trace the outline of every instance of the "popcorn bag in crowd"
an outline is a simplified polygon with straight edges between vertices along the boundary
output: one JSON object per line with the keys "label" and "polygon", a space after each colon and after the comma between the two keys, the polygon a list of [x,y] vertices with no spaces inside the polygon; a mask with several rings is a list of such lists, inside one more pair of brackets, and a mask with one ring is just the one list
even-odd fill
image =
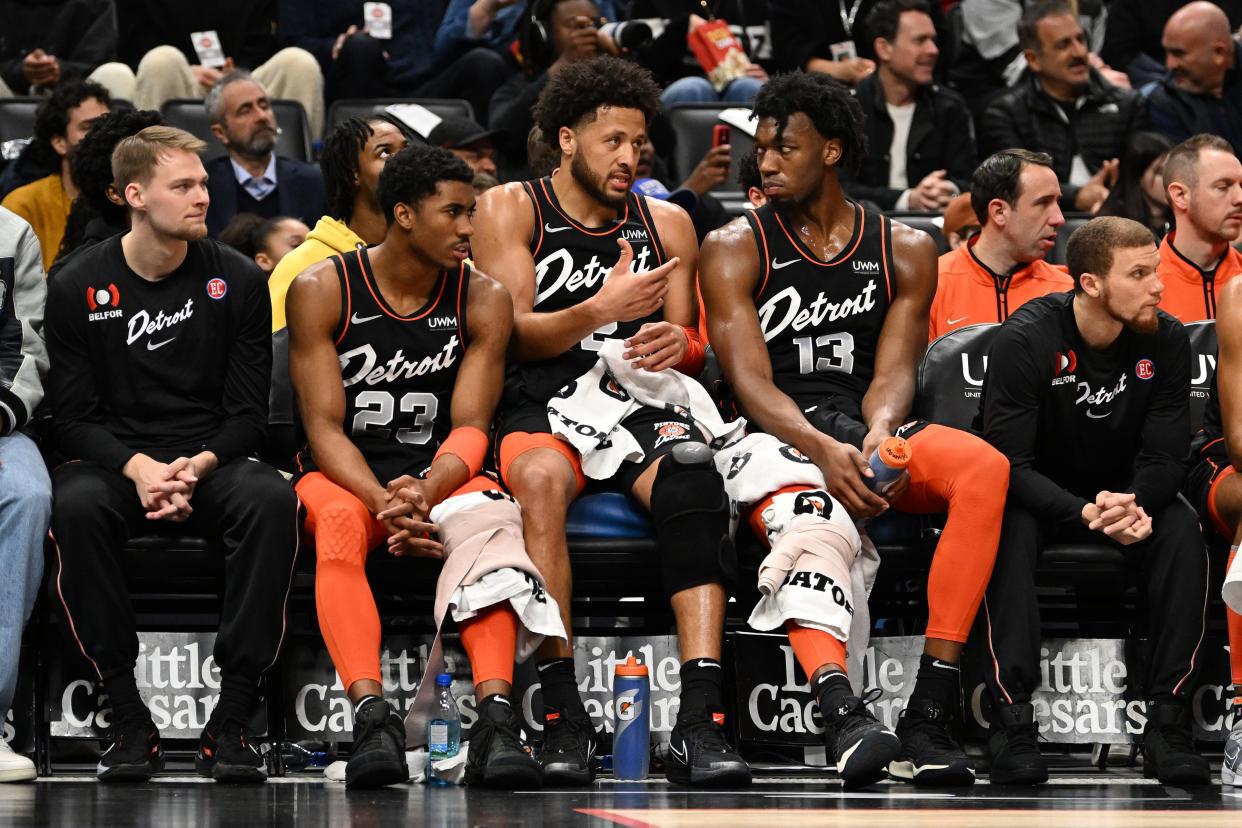
{"label": "popcorn bag in crowd", "polygon": [[717,92],[721,91],[732,81],[745,75],[751,63],[736,37],[730,30],[727,22],[717,19],[700,24],[691,29],[688,35],[689,47]]}

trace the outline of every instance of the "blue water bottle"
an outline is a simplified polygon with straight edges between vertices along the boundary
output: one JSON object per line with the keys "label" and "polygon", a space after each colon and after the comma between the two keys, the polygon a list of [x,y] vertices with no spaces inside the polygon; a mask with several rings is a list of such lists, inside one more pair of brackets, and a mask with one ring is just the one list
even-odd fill
{"label": "blue water bottle", "polygon": [[613,773],[617,780],[643,780],[648,776],[650,755],[650,725],[648,668],[630,655],[625,663],[616,665],[614,672],[614,728]]}

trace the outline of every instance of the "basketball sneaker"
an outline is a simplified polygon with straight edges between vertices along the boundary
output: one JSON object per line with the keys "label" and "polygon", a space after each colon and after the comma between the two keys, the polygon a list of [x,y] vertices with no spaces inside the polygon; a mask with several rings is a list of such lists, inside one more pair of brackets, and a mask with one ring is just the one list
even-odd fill
{"label": "basketball sneaker", "polygon": [[164,766],[164,756],[158,730],[149,717],[115,721],[111,730],[112,744],[100,759],[97,768],[97,777],[100,782],[145,782],[150,780],[153,774],[162,770]]}
{"label": "basketball sneaker", "polygon": [[566,786],[577,787],[589,785],[594,779],[596,755],[599,745],[593,723],[584,710],[580,710],[576,715],[549,709],[545,711],[545,724],[544,739],[539,760],[543,773],[543,785],[548,786]]}
{"label": "basketball sneaker", "polygon": [[[896,734],[877,720],[866,706],[873,696],[862,698],[850,695],[845,697],[835,708],[821,711],[825,724],[825,740],[828,753],[834,757],[837,771],[847,789],[869,785],[886,777],[889,764],[898,756],[901,744]],[[878,697],[879,691],[872,691]]]}
{"label": "basketball sneaker", "polygon": [[405,755],[405,728],[401,718],[383,698],[373,697],[363,701],[356,711],[353,732],[354,737],[353,752],[346,766],[346,788],[376,788],[408,781],[409,773]]}
{"label": "basketball sneaker", "polygon": [[493,694],[480,702],[478,710],[479,718],[471,729],[465,777],[468,784],[506,790],[523,790],[538,789],[541,785],[543,773],[541,766],[533,757],[522,735],[520,720],[506,697]]}
{"label": "basketball sneaker", "polygon": [[1190,712],[1181,700],[1172,702],[1148,702],[1147,711],[1148,717],[1142,747],[1145,777],[1158,779],[1162,784],[1171,785],[1207,784],[1211,781],[1208,762],[1195,751],[1191,731]]}
{"label": "basketball sneaker", "polygon": [[201,734],[199,750],[195,758],[195,766],[199,774],[222,783],[254,783],[267,781],[267,777],[264,762],[256,747],[248,738],[242,722],[234,719],[221,721],[209,721]]}
{"label": "basketball sneaker", "polygon": [[963,750],[950,733],[951,717],[938,703],[930,699],[912,699],[903,712],[895,732],[902,743],[900,754],[889,766],[889,772],[893,777],[916,784],[949,786],[974,784],[975,772]]}
{"label": "basketball sneaker", "polygon": [[1235,787],[1242,787],[1242,706],[1234,705],[1228,718],[1233,722],[1224,748],[1224,757],[1221,770],[1222,784]]}
{"label": "basketball sneaker", "polygon": [[988,744],[991,757],[990,781],[995,784],[1034,785],[1045,783],[1048,779],[1048,771],[1040,753],[1038,744],[1039,730],[1034,720],[1033,705],[1028,702],[998,706]]}
{"label": "basketball sneaker", "polygon": [[706,711],[687,713],[683,710],[678,716],[670,737],[665,768],[667,779],[676,784],[706,787],[748,786],[752,780],[749,766],[729,744],[724,734],[724,712]]}
{"label": "basketball sneaker", "polygon": [[14,752],[8,742],[0,735],[0,783],[25,781],[34,780],[37,775],[34,763],[28,758]]}

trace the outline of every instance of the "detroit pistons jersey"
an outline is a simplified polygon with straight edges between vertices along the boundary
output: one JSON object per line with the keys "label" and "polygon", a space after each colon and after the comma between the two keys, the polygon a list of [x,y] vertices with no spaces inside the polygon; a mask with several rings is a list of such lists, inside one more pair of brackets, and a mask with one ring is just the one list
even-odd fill
{"label": "detroit pistons jersey", "polygon": [[[664,263],[667,258],[644,198],[630,192],[616,219],[601,227],[587,227],[572,219],[559,204],[550,177],[523,183],[534,207],[536,226],[529,246],[537,269],[533,311],[556,312],[579,304],[597,294],[619,256],[618,238],[628,240],[635,257],[630,269],[635,272],[652,269]],[[643,324],[663,319],[662,309],[634,321],[607,323],[553,359],[511,365],[506,379],[506,405],[545,404],[562,387],[595,365],[602,344],[609,339],[625,339],[633,335]]]}
{"label": "detroit pistons jersey", "polygon": [[783,210],[771,203],[746,214],[758,247],[761,267],[754,300],[777,387],[801,405],[817,404],[827,396],[842,395],[853,402],[845,409],[859,405],[874,375],[875,356],[881,331],[891,300],[891,227],[887,218],[855,206],[853,233],[838,255],[823,262],[799,237],[799,229]]}
{"label": "detroit pistons jersey", "polygon": [[[440,272],[425,305],[407,316],[398,314],[379,291],[365,248],[338,256],[334,261],[341,288],[341,317],[334,335],[345,396],[344,432],[355,444],[380,483],[384,485],[403,474],[419,476],[429,468],[435,453],[451,429],[451,399],[466,344],[469,267],[463,263],[458,270]],[[316,468],[309,446],[299,456],[299,469],[305,473]]]}

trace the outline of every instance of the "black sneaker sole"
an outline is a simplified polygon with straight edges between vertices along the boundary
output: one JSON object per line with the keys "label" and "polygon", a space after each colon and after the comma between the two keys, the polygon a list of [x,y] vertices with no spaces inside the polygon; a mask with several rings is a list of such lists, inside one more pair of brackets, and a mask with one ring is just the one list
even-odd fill
{"label": "black sneaker sole", "polygon": [[255,784],[267,782],[268,778],[263,768],[242,764],[228,764],[216,763],[212,773],[212,778],[222,784]]}
{"label": "black sneaker sole", "polygon": [[1046,767],[1027,767],[1010,770],[998,770],[994,763],[989,774],[990,784],[997,785],[1030,786],[1040,785],[1048,782],[1049,774]]}
{"label": "black sneaker sole", "polygon": [[346,787],[361,789],[379,788],[409,782],[409,771],[403,757],[399,767],[388,757],[382,757],[357,764],[352,758],[346,766]]}
{"label": "black sneaker sole", "polygon": [[670,783],[687,786],[709,788],[743,787],[751,784],[752,779],[749,767],[743,763],[728,767],[716,769],[700,769],[678,763],[668,762],[666,766],[666,777]]}
{"label": "black sneaker sole", "polygon": [[1187,767],[1178,768],[1162,773],[1159,768],[1144,757],[1144,778],[1157,778],[1162,785],[1184,786],[1209,785],[1211,781],[1210,769],[1205,768]]}
{"label": "black sneaker sole", "polygon": [[542,764],[542,771],[541,782],[544,787],[585,787],[591,785],[594,780],[594,772],[592,768],[563,762]]}
{"label": "black sneaker sole", "polygon": [[533,762],[525,764],[513,764],[480,768],[466,767],[465,778],[468,785],[503,790],[537,790],[542,787],[544,774],[540,767]]}
{"label": "black sneaker sole", "polygon": [[164,764],[162,756],[158,761],[129,764],[122,764],[111,766],[97,765],[97,780],[102,783],[140,783],[149,782],[155,773],[163,770]]}
{"label": "black sneaker sole", "polygon": [[849,752],[844,761],[838,764],[837,771],[847,789],[862,787],[873,784],[887,777],[888,768],[891,762],[899,756],[901,744],[895,734],[885,731],[868,732]]}

